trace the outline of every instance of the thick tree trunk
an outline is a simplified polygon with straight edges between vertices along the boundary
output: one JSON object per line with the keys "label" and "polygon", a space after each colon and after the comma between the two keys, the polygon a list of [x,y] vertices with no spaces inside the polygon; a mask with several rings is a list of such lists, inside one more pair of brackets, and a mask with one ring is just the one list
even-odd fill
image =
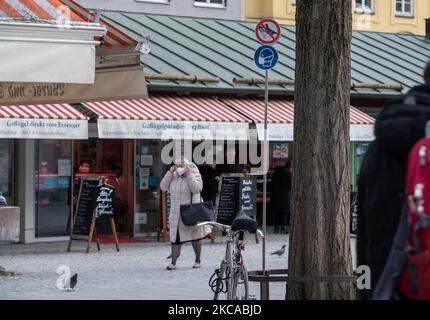
{"label": "thick tree trunk", "polygon": [[[293,209],[289,256],[289,275],[351,275],[352,269],[349,229],[349,212],[350,192],[348,163],[349,151],[349,110],[351,78],[350,74],[351,28],[351,0],[319,0],[305,1],[297,1],[295,114],[294,140],[295,140],[293,191]],[[287,293],[288,299],[354,299],[354,288],[352,283],[315,283],[309,284],[289,283]]]}

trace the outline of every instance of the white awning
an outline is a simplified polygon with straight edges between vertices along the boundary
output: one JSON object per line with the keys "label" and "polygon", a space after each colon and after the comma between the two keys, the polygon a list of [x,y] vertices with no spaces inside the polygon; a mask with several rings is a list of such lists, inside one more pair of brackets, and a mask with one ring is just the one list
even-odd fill
{"label": "white awning", "polygon": [[68,104],[46,104],[44,105],[22,105],[0,106],[0,138],[35,139],[88,139],[88,120],[85,116]]}
{"label": "white awning", "polygon": [[[268,141],[294,141],[294,124],[278,124],[268,123]],[[350,124],[350,141],[372,141],[375,139],[374,134],[374,124]],[[260,123],[256,124],[258,135],[259,140],[264,140],[264,124]]]}
{"label": "white awning", "polygon": [[[294,102],[289,99],[269,99],[268,114],[268,129],[267,136],[269,141],[294,141]],[[259,140],[264,140],[264,100],[256,98],[227,98],[222,100],[230,106],[253,120],[256,124]],[[350,141],[370,141],[374,140],[374,123],[375,119],[354,107],[350,105]]]}

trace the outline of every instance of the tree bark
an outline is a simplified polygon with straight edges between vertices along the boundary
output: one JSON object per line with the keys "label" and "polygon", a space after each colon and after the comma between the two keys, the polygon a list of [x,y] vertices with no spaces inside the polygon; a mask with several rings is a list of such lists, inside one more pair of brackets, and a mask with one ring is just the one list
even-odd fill
{"label": "tree bark", "polygon": [[[289,251],[289,275],[352,275],[352,267],[349,228],[350,215],[349,210],[350,194],[349,171],[349,117],[351,74],[351,47],[352,27],[351,0],[314,0],[310,1],[298,0],[297,4],[296,23],[295,116],[294,139],[295,140],[292,217],[292,224]],[[292,283],[287,285],[287,299],[354,299],[354,285],[350,283]]]}

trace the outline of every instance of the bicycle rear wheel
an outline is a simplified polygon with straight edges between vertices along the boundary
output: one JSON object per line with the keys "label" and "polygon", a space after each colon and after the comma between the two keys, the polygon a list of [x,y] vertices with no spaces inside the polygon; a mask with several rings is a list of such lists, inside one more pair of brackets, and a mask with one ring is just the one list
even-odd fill
{"label": "bicycle rear wheel", "polygon": [[233,278],[232,292],[232,296],[234,300],[248,300],[249,298],[249,291],[248,274],[246,269],[245,266],[241,265],[241,266],[235,268],[233,275],[234,279]]}

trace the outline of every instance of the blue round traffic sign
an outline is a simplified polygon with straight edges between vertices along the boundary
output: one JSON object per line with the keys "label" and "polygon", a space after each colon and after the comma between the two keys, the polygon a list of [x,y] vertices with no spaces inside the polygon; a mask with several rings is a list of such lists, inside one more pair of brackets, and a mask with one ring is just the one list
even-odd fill
{"label": "blue round traffic sign", "polygon": [[266,70],[271,69],[277,64],[278,60],[278,54],[277,50],[273,47],[268,45],[263,45],[258,48],[255,53],[254,58],[255,64],[261,69]]}

